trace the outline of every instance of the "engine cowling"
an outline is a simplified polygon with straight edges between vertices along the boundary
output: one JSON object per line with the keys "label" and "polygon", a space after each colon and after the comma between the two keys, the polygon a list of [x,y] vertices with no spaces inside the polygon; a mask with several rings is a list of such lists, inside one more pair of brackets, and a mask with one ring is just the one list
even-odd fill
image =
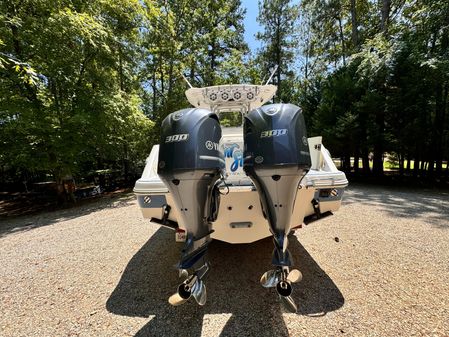
{"label": "engine cowling", "polygon": [[162,123],[158,167],[158,174],[169,190],[174,200],[175,206],[181,216],[179,220],[187,230],[187,241],[183,256],[180,263],[180,268],[185,269],[192,267],[205,251],[211,229],[211,218],[218,202],[215,184],[221,175],[225,165],[223,156],[219,149],[219,143],[221,136],[221,128],[216,114],[206,109],[185,109],[173,113],[167,116]]}
{"label": "engine cowling", "polygon": [[185,109],[169,114],[163,121],[161,127],[161,133],[159,157],[158,170],[158,175],[169,175],[173,173],[188,170],[192,171],[203,170],[216,171],[224,168],[224,160],[223,156],[219,150],[219,142],[221,138],[221,128],[216,114],[208,110],[196,108],[198,109]]}
{"label": "engine cowling", "polygon": [[288,241],[286,238],[290,230],[290,223],[299,183],[311,167],[311,162],[304,119],[300,108],[291,104],[273,104],[260,107],[252,111],[245,117],[244,126],[244,139],[245,143],[244,160],[244,170],[256,185],[263,208],[275,240],[275,249],[273,260],[274,265],[291,265],[287,248]]}

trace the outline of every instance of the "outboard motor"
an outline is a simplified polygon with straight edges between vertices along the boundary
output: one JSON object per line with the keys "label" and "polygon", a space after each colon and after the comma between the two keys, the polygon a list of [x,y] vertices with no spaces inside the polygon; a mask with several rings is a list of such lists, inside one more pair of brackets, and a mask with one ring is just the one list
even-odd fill
{"label": "outboard motor", "polygon": [[244,157],[244,170],[254,183],[259,194],[264,214],[268,221],[274,238],[274,247],[272,262],[276,269],[266,272],[261,279],[262,285],[266,287],[276,287],[281,300],[289,311],[296,312],[297,308],[290,295],[292,291],[291,283],[299,281],[302,276],[298,270],[289,270],[292,263],[288,248],[288,235],[291,229],[290,224],[299,184],[310,168],[311,162],[304,119],[300,108],[291,104],[273,104],[264,106],[252,111],[245,116],[244,131],[245,152]]}
{"label": "outboard motor", "polygon": [[216,114],[208,110],[196,108],[197,109],[184,109],[168,115],[162,123],[158,165],[158,174],[168,188],[187,233],[187,238],[178,267],[181,275],[189,276],[188,268],[194,271],[178,288],[178,292],[169,299],[170,304],[177,305],[184,303],[192,294],[200,305],[206,304],[206,291],[202,279],[206,274],[209,268],[205,256],[211,233],[211,222],[215,220],[218,204],[218,192],[216,183],[222,174],[225,162],[223,156],[219,150],[219,143],[221,136],[221,128]]}

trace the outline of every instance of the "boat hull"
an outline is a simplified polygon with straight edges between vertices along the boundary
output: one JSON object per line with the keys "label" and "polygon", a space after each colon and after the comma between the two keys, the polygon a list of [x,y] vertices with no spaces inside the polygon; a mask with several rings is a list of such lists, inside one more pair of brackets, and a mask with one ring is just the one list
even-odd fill
{"label": "boat hull", "polygon": [[[213,231],[211,238],[234,244],[249,243],[271,236],[270,227],[263,213],[259,195],[255,187],[249,180],[240,180],[241,185],[224,185],[220,187],[220,204],[217,218],[212,224]],[[327,170],[317,170],[312,167],[302,180],[298,187],[289,226],[293,229],[300,228],[306,218],[314,217],[314,221],[320,218],[320,214],[329,214],[336,211],[340,208],[345,188],[348,184],[345,174],[335,168],[327,151],[322,146],[324,164],[314,163]],[[161,219],[164,215],[163,205],[174,206],[174,201],[167,188],[157,175],[155,164],[159,149],[156,144],[147,160],[147,164],[141,179],[137,181],[134,189],[142,215],[147,219]],[[180,229],[185,229],[185,225],[176,207],[171,207],[167,219],[177,223]],[[313,139],[309,139],[310,143],[314,144]]]}

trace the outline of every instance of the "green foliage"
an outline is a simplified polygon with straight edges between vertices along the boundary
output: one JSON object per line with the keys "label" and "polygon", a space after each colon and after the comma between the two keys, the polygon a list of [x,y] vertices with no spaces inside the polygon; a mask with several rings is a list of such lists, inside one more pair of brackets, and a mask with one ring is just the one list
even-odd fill
{"label": "green foliage", "polygon": [[144,89],[143,99],[144,111],[149,116],[159,125],[165,116],[178,109],[188,106],[184,93],[187,87],[181,77],[183,73],[194,86],[202,86],[241,82],[250,75],[245,64],[244,57],[248,50],[243,40],[243,25],[244,11],[241,7],[240,0],[226,0],[214,1],[202,0],[194,1],[156,1],[158,14],[151,19],[148,28],[152,33],[146,34],[142,42],[146,53],[141,81]]}
{"label": "green foliage", "polygon": [[383,158],[386,152],[396,153],[401,173],[404,169],[402,163],[409,158],[427,165],[414,165],[415,174],[419,173],[420,167],[427,167],[428,175],[443,174],[443,161],[449,158],[449,119],[448,115],[449,59],[449,3],[443,0],[433,1],[395,1],[383,0],[376,3],[364,0],[332,1],[305,0],[301,2],[305,36],[300,44],[306,59],[302,69],[306,69],[301,99],[312,134],[323,134],[333,154],[341,156],[347,164],[350,157],[362,158],[365,171],[369,173],[368,154],[373,153],[373,172],[382,175]]}
{"label": "green foliage", "polygon": [[[257,35],[263,46],[252,56],[243,38],[245,13],[240,0],[114,0],[20,0],[0,1],[0,169],[16,181],[31,175],[52,175],[58,181],[67,176],[83,177],[96,170],[120,170],[126,178],[138,172],[152,146],[159,138],[158,127],[167,114],[189,105],[184,95],[187,85],[182,79],[182,74],[195,86],[217,85],[229,83],[261,83],[274,66],[279,66],[272,81],[279,87],[274,101],[295,103],[302,105],[310,136],[322,135],[333,155],[341,156],[344,168],[350,170],[351,157],[360,158],[366,173],[371,171],[368,158],[372,158],[373,173],[382,174],[385,153],[393,153],[400,169],[405,159],[414,160],[413,170],[418,175],[423,167],[431,174],[442,176],[449,153],[449,2],[445,0],[330,0],[303,0],[298,3],[290,0],[259,1],[259,22],[262,29]],[[234,116],[223,116],[223,124],[234,125],[240,123]]]}
{"label": "green foliage", "polygon": [[278,89],[276,94],[275,101],[280,102],[293,102],[296,86],[295,87],[296,78],[293,67],[295,61],[297,42],[296,32],[299,15],[299,7],[288,0],[264,0],[259,2],[259,14],[257,20],[261,25],[263,30],[256,35],[257,39],[261,40],[263,45],[257,57],[257,61],[261,64],[261,73],[270,73],[275,66],[277,66],[276,74],[273,79],[273,84],[277,85]]}
{"label": "green foliage", "polygon": [[[147,19],[139,1],[129,0],[110,2],[101,1],[82,2],[30,0],[3,2],[0,8],[2,15],[6,19],[0,27],[0,34],[3,38],[2,53],[5,57],[2,63],[0,86],[0,139],[2,151],[0,166],[28,173],[51,172],[56,180],[75,174],[82,174],[92,166],[103,167],[121,162],[140,163],[149,149],[146,139],[151,132],[152,122],[141,113],[140,85],[133,69],[139,64],[140,53],[139,46],[141,36],[139,29]],[[125,174],[129,174],[129,167],[125,166]]]}
{"label": "green foliage", "polygon": [[245,60],[248,49],[243,40],[243,20],[245,12],[239,0],[215,1],[200,0],[195,2],[187,1],[96,0],[87,2],[70,0],[15,0],[0,3],[0,113],[1,143],[0,167],[20,180],[20,175],[51,174],[59,181],[66,176],[84,177],[88,172],[104,169],[121,169],[125,177],[138,171],[153,144],[158,141],[157,127],[167,114],[188,105],[184,95],[186,85],[180,76],[183,72],[194,85],[212,85],[244,81],[254,75]]}

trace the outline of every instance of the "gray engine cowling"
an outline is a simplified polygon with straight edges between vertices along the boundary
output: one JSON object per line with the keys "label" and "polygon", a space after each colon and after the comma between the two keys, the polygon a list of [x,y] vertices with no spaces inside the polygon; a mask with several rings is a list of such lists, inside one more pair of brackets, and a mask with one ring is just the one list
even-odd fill
{"label": "gray engine cowling", "polygon": [[300,108],[291,104],[273,104],[264,106],[252,111],[245,117],[244,126],[244,139],[245,143],[244,160],[244,170],[256,185],[263,208],[275,240],[275,249],[272,264],[289,266],[291,263],[287,249],[288,240],[286,239],[290,229],[290,223],[299,183],[311,167],[311,162],[304,119]]}
{"label": "gray engine cowling", "polygon": [[224,161],[223,156],[219,150],[219,142],[221,138],[221,128],[216,114],[208,110],[196,108],[198,109],[185,109],[169,114],[163,121],[161,127],[161,133],[159,157],[158,172],[159,175],[164,175],[183,170],[198,170],[202,169],[212,171],[220,170],[224,168]]}
{"label": "gray engine cowling", "polygon": [[187,241],[184,255],[180,263],[180,268],[186,269],[191,267],[201,257],[203,249],[208,240],[211,229],[210,220],[213,210],[218,208],[214,187],[224,168],[225,163],[223,156],[219,150],[219,143],[221,136],[221,128],[216,114],[208,110],[202,109],[185,109],[173,113],[167,116],[162,123],[158,165],[158,174],[169,190],[174,200],[175,206],[187,231]]}

